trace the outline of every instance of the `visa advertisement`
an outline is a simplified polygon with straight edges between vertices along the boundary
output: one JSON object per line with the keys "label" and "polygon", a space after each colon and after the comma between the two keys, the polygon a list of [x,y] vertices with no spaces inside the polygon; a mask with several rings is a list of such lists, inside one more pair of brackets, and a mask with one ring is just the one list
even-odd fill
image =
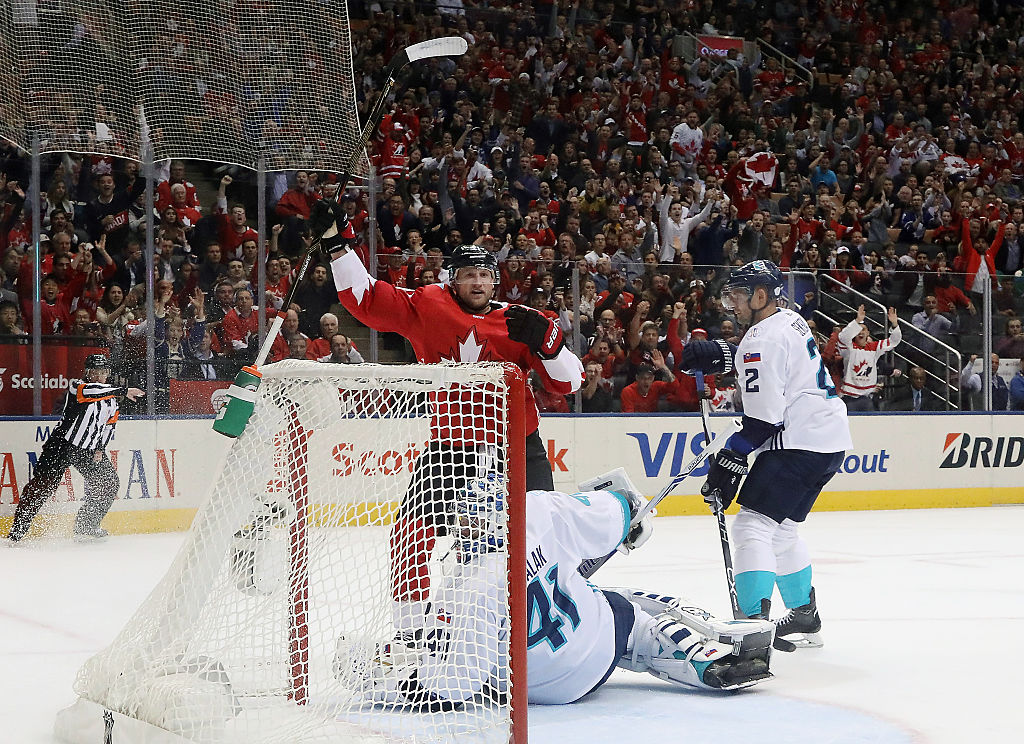
{"label": "visa advertisement", "polygon": [[[847,453],[840,471],[818,501],[817,509],[834,510],[962,507],[1024,502],[1024,431],[1019,414],[916,415],[851,416],[854,449]],[[205,500],[230,447],[246,447],[246,439],[230,440],[211,431],[211,418],[167,420],[121,420],[108,451],[120,479],[118,497],[104,526],[119,533],[187,529],[194,512]],[[705,442],[700,420],[696,415],[542,416],[540,431],[552,466],[555,487],[573,493],[578,482],[622,466],[641,492],[653,497],[703,449]],[[427,424],[410,430],[409,421],[393,423],[393,432],[384,419],[360,426],[354,420],[311,437],[307,463],[316,478],[351,480],[352,492],[401,494],[413,468],[415,456],[425,442],[406,441],[411,433],[420,438],[427,437]],[[21,490],[27,483],[56,420],[0,420],[4,434],[0,441],[0,534],[7,531]],[[680,483],[658,510],[661,515],[706,514],[699,492],[707,469],[705,464]],[[83,497],[83,483],[77,472],[69,470],[45,511],[57,515],[74,515]],[[276,455],[267,449],[265,461],[267,488],[282,481],[293,459],[285,451]],[[713,416],[710,427],[713,433],[727,429],[730,417]],[[396,481],[384,490],[382,480]]]}

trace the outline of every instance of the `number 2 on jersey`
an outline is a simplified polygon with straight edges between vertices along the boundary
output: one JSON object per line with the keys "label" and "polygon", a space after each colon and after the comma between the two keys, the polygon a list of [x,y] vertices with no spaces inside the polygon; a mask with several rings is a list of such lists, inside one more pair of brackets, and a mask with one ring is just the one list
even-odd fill
{"label": "number 2 on jersey", "polygon": [[538,576],[527,585],[528,619],[528,634],[527,647],[531,648],[546,640],[555,652],[564,645],[567,639],[561,629],[565,622],[562,616],[570,622],[572,629],[576,629],[580,622],[579,613],[572,599],[562,591],[558,584],[558,567],[556,563],[546,574],[546,583]]}
{"label": "number 2 on jersey", "polygon": [[819,369],[817,375],[817,383],[818,387],[827,393],[827,398],[832,398],[837,397],[837,392],[825,367],[823,359],[819,356],[817,347],[813,338],[809,338],[807,342],[807,350],[811,359],[819,358]]}

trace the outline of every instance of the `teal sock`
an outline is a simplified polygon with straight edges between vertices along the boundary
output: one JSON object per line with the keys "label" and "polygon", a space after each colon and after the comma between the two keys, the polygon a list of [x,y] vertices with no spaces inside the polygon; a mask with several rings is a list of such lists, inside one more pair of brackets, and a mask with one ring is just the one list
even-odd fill
{"label": "teal sock", "polygon": [[770,599],[772,594],[775,582],[775,573],[768,571],[747,571],[735,575],[735,583],[739,605],[744,614],[749,617],[760,613],[762,599]]}
{"label": "teal sock", "polygon": [[778,576],[776,582],[786,608],[795,608],[808,604],[810,600],[810,594],[812,583],[812,570],[810,565],[799,571],[790,574]]}

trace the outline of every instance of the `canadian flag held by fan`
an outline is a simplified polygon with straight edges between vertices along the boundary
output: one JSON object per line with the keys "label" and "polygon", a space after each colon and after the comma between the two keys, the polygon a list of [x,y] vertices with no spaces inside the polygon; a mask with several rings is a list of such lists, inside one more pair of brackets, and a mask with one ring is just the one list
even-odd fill
{"label": "canadian flag held by fan", "polygon": [[747,158],[744,164],[744,172],[746,177],[755,183],[759,183],[770,187],[774,184],[777,172],[778,162],[775,156],[768,152],[759,152]]}

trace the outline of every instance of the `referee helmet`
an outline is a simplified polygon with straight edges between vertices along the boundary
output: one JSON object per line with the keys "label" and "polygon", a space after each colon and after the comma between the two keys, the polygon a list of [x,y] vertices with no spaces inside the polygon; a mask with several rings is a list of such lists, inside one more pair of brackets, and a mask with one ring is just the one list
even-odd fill
{"label": "referee helmet", "polygon": [[84,371],[102,369],[111,369],[111,364],[108,356],[103,354],[91,354],[86,357],[84,364]]}

